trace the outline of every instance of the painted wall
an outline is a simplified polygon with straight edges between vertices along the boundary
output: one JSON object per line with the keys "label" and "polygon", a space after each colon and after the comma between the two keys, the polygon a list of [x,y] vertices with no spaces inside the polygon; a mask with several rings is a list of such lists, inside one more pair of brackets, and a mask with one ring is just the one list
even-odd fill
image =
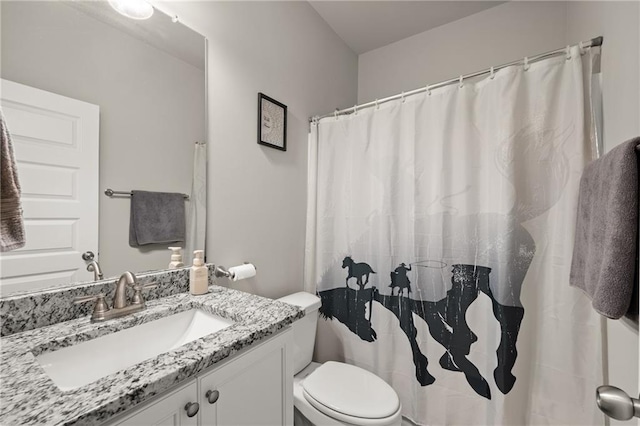
{"label": "painted wall", "polygon": [[[601,35],[605,38],[602,53],[602,80],[604,124],[603,129],[603,140],[606,151],[623,142],[640,134],[640,4],[636,2],[567,2],[567,44]],[[631,396],[638,396],[638,365],[639,361],[637,325],[633,328],[620,321],[607,320],[609,383],[623,389]],[[619,422],[611,419],[611,424],[628,424],[636,422]]]}
{"label": "painted wall", "polygon": [[[148,190],[190,193],[194,142],[205,137],[205,72],[63,4],[47,2],[2,2],[1,77],[100,106],[100,159],[99,186],[101,191],[108,187],[117,190],[144,189]],[[164,245],[151,251],[128,247],[130,200],[125,198],[109,198],[100,193],[99,259],[106,277],[118,275],[126,270],[137,271],[166,268],[171,254]]]}
{"label": "painted wall", "polygon": [[461,74],[465,74],[512,61],[528,54],[549,51],[565,44],[566,5],[562,2],[509,2],[380,48],[360,55],[358,75],[358,102],[363,103],[453,78]]}
{"label": "painted wall", "polygon": [[[640,49],[640,3],[611,1],[571,2],[510,2],[361,55],[359,59],[358,100],[364,102],[409,90],[471,72],[588,39],[600,35],[604,36],[602,55],[602,77],[604,112],[604,143],[606,151],[629,138],[640,135]],[[622,388],[632,396],[638,394],[638,332],[620,321],[609,321],[606,325],[608,333],[608,369],[609,383]]]}
{"label": "painted wall", "polygon": [[[357,57],[330,28],[307,2],[200,2],[166,3],[156,2],[161,9],[177,14],[183,22],[208,38],[208,69],[209,135],[207,261],[229,267],[248,261],[257,265],[258,275],[254,278],[230,284],[225,278],[220,284],[269,297],[278,297],[303,289],[303,264],[306,212],[307,150],[308,117],[333,110],[337,105],[352,105],[356,102],[357,82]],[[288,106],[287,152],[283,152],[257,144],[257,92],[262,92]]]}

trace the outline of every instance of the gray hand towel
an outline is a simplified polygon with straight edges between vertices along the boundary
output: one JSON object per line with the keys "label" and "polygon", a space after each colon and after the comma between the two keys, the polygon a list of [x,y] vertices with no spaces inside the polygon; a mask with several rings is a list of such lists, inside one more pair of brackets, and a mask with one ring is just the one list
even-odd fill
{"label": "gray hand towel", "polygon": [[0,160],[1,164],[0,187],[0,251],[4,252],[17,249],[23,247],[26,241],[24,228],[24,224],[20,199],[21,191],[17,173],[11,137],[9,132],[2,112],[0,110],[0,134],[1,156]]}
{"label": "gray hand towel", "polygon": [[129,245],[135,247],[151,244],[185,242],[185,202],[183,194],[141,191],[133,190],[131,198]]}
{"label": "gray hand towel", "polygon": [[598,313],[612,319],[618,319],[625,315],[635,313],[629,311],[637,282],[638,214],[638,160],[635,149],[640,143],[640,138],[635,138],[618,146],[601,158],[587,165],[581,177],[574,249],[570,277],[570,285],[582,289],[591,297],[593,307]]}

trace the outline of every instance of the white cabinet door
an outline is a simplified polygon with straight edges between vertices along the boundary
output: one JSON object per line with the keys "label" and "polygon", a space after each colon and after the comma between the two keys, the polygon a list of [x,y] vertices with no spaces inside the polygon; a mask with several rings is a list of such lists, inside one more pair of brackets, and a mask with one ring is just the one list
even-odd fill
{"label": "white cabinet door", "polygon": [[1,105],[13,142],[22,194],[21,198],[24,215],[26,245],[20,249],[0,254],[0,280],[2,296],[18,291],[35,290],[46,287],[68,284],[72,282],[93,280],[93,274],[87,271],[85,263],[81,257],[83,252],[92,251],[98,255],[98,197],[99,107],[88,103],[6,80],[1,80]]}
{"label": "white cabinet door", "polygon": [[[198,414],[196,413],[190,418],[185,408],[187,404],[196,402],[197,398],[197,381],[194,379],[185,386],[177,390],[153,400],[152,402],[124,418],[118,420],[110,426],[198,426]],[[191,409],[195,411],[195,406]]]}
{"label": "white cabinet door", "polygon": [[[202,374],[199,379],[200,404],[200,426],[230,426],[243,425],[252,426],[267,425],[293,425],[293,386],[292,331],[288,329],[279,335],[236,357],[209,373]],[[206,396],[208,391],[218,392],[218,399],[210,404]]]}

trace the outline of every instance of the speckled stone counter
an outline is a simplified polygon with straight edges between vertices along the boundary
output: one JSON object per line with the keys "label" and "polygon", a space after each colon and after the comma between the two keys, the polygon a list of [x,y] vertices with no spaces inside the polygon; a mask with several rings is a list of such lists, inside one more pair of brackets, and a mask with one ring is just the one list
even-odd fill
{"label": "speckled stone counter", "polygon": [[[90,303],[80,304],[73,303],[76,297],[103,293],[109,301],[113,298],[118,277],[112,277],[100,281],[76,283],[30,292],[26,292],[0,297],[0,336],[5,336],[82,317],[91,313],[92,307]],[[144,297],[147,301],[189,291],[189,267],[172,270],[161,270],[136,273],[139,284],[158,283],[157,287],[144,291]],[[214,264],[207,264],[209,271],[209,284],[212,284]],[[133,292],[132,288],[127,288],[128,299],[132,296]]]}
{"label": "speckled stone counter", "polygon": [[[168,389],[259,340],[274,334],[304,315],[304,311],[291,305],[223,287],[211,286],[207,295],[198,296],[182,293],[147,302],[147,310],[121,318],[93,324],[85,317],[15,334],[1,339],[0,396],[0,425],[36,424],[41,425],[91,425],[98,424]],[[77,389],[63,392],[49,378],[35,358],[39,354],[52,351],[160,318],[195,308],[235,321],[231,326]]]}

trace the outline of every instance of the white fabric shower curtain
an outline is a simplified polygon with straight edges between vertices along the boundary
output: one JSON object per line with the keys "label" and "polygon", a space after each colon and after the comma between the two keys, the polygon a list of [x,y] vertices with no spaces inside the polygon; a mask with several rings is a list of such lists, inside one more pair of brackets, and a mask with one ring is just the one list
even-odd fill
{"label": "white fabric shower curtain", "polygon": [[191,191],[188,208],[187,219],[187,238],[185,251],[183,259],[186,266],[191,265],[193,260],[193,250],[205,250],[206,224],[207,184],[206,176],[207,170],[207,147],[206,143],[196,142],[194,152],[193,174]]}
{"label": "white fabric shower curtain", "polygon": [[315,358],[343,360],[376,373],[392,385],[400,397],[404,416],[422,425],[577,425],[604,424],[595,404],[594,389],[602,383],[601,334],[600,320],[583,294],[568,286],[579,180],[584,166],[594,156],[595,144],[590,97],[592,63],[599,48],[582,55],[576,46],[568,59],[562,56],[502,70],[479,82],[454,85],[336,118],[326,118],[312,125],[309,154],[309,191],[305,273],[305,288],[323,298]]}

